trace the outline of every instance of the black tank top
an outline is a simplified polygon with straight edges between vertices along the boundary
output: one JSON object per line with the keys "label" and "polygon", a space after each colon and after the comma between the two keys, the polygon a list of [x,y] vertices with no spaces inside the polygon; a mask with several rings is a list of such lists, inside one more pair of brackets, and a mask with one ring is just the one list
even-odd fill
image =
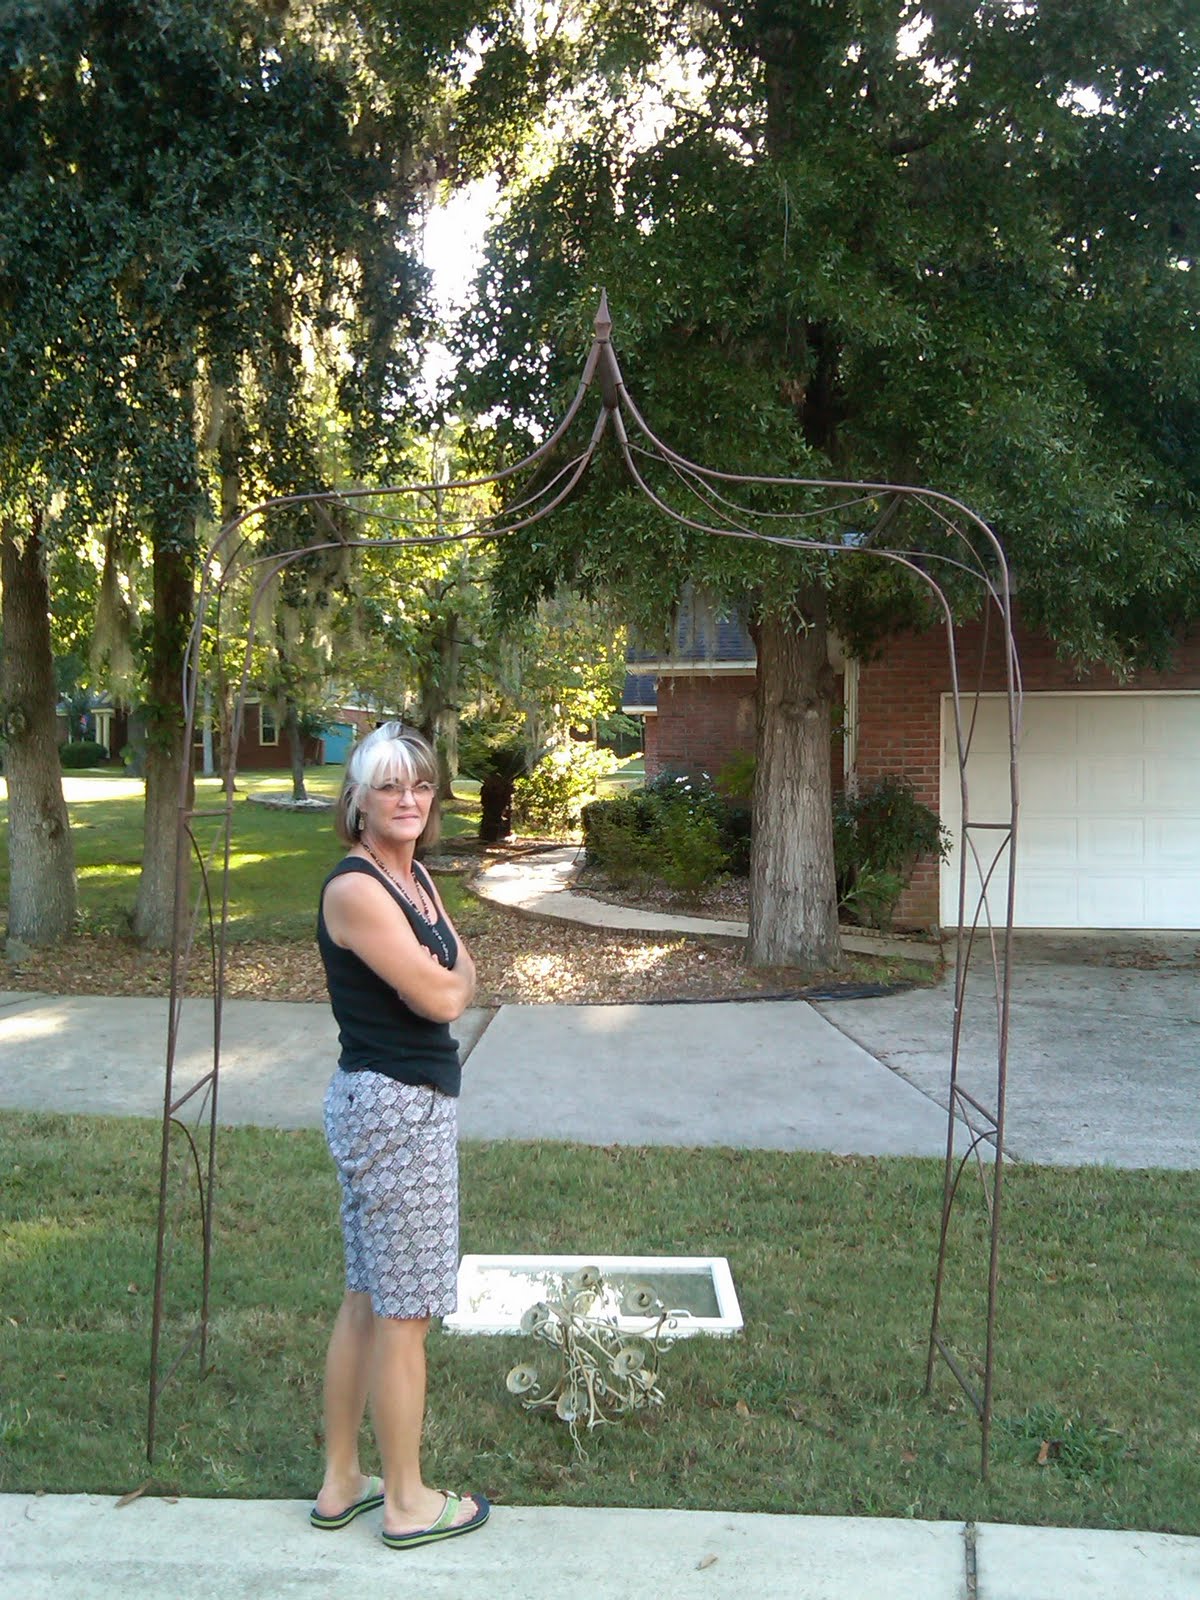
{"label": "black tank top", "polygon": [[340,1067],[346,1071],[374,1070],[403,1083],[431,1084],[449,1096],[459,1095],[461,1074],[458,1046],[448,1023],[431,1021],[412,1010],[392,987],[351,950],[338,946],[329,935],[323,912],[324,889],[332,879],[347,873],[365,873],[384,885],[405,914],[419,942],[432,952],[443,966],[453,967],[459,948],[450,927],[440,913],[437,925],[445,950],[426,923],[381,873],[363,858],[345,857],[324,880],[317,922],[317,942],[323,960],[332,1009],[339,1027]]}

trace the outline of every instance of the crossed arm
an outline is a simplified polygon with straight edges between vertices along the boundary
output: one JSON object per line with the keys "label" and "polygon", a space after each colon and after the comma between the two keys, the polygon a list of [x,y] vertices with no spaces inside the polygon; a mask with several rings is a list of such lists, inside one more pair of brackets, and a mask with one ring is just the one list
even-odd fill
{"label": "crossed arm", "polygon": [[[455,929],[459,952],[453,969],[446,969],[416,937],[404,913],[381,883],[366,874],[354,873],[335,878],[325,890],[324,909],[326,927],[334,943],[353,952],[398,993],[402,1000],[415,1012],[435,1022],[452,1022],[462,1014],[474,996],[476,979],[474,963]],[[434,889],[436,904],[449,925],[449,920]]]}

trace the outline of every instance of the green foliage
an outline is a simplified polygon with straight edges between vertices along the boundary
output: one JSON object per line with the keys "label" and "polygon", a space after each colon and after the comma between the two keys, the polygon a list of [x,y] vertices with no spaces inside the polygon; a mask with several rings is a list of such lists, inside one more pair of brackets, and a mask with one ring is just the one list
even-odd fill
{"label": "green foliage", "polygon": [[618,761],[611,751],[580,742],[571,741],[554,749],[541,758],[528,776],[517,778],[513,788],[513,822],[520,832],[556,836],[570,833],[578,828],[581,810],[586,800],[594,793],[597,779],[615,769]]}
{"label": "green foliage", "polygon": [[631,754],[640,750],[642,743],[642,727],[637,719],[621,711],[613,711],[597,718],[597,737],[600,742],[612,748],[618,756]]}
{"label": "green foliage", "polygon": [[757,759],[751,752],[740,752],[732,757],[716,775],[715,782],[718,792],[729,799],[746,803],[752,801]]}
{"label": "green foliage", "polygon": [[588,864],[601,866],[612,883],[618,887],[640,889],[650,884],[657,875],[659,856],[656,834],[657,810],[640,804],[636,796],[623,796],[618,798],[595,801],[583,808],[581,815]]}
{"label": "green foliage", "polygon": [[748,871],[749,814],[747,808],[723,802],[707,775],[678,775],[667,772],[658,776],[640,790],[592,803],[582,812],[587,861],[600,867],[620,886],[638,886],[657,879],[680,894],[693,895],[727,871]]}
{"label": "green foliage", "polygon": [[501,714],[479,714],[462,720],[459,725],[458,742],[460,773],[478,780],[495,777],[513,781],[527,770],[529,760],[519,718]]}
{"label": "green foliage", "polygon": [[[1200,14],[1174,0],[1145,0],[1134,15],[1103,0],[1074,0],[1070,6],[938,5],[916,15],[904,0],[751,7],[730,27],[711,7],[591,4],[593,57],[575,59],[576,98],[548,106],[537,156],[510,183],[473,309],[460,329],[465,394],[480,413],[498,407],[501,443],[516,450],[557,418],[574,383],[603,283],[610,289],[621,368],[656,432],[687,456],[727,470],[935,484],[992,520],[1020,572],[1023,616],[1074,656],[1121,666],[1167,653],[1178,624],[1200,613],[1200,552],[1193,519],[1200,486],[1200,284],[1194,174],[1200,155]],[[832,626],[861,649],[896,627],[933,621],[923,590],[899,570],[857,557],[833,561],[707,537],[669,524],[607,460],[564,510],[502,550],[500,583],[515,602],[569,581],[588,593],[616,592],[629,619],[659,624],[689,577],[722,598],[785,608],[805,580],[827,588]],[[655,139],[632,136],[638,103],[664,75],[661,58],[678,70]],[[949,541],[899,514],[887,542],[954,558]],[[827,519],[823,532],[836,540],[882,509],[861,503]],[[947,559],[935,571],[965,608],[978,601]],[[524,45],[539,64],[554,46],[544,33]],[[611,30],[627,41],[614,59],[601,45]],[[665,473],[654,486],[669,501],[679,489]]]}
{"label": "green foliage", "polygon": [[728,855],[722,842],[719,820],[711,811],[691,808],[684,805],[668,803],[662,810],[657,833],[658,871],[669,887],[685,895],[694,894],[720,876],[728,864]]}
{"label": "green foliage", "polygon": [[106,760],[108,753],[102,744],[90,740],[67,741],[59,747],[60,762],[64,769],[75,769],[95,766]]}
{"label": "green foliage", "polygon": [[917,799],[910,783],[890,774],[854,794],[840,793],[834,800],[834,852],[839,902],[866,925],[886,928],[918,856],[933,854],[944,860],[949,848],[949,836],[935,812]]}
{"label": "green foliage", "polygon": [[838,904],[848,910],[859,923],[867,927],[886,928],[890,926],[895,907],[904,889],[906,880],[897,873],[867,865],[855,868],[851,877],[851,885],[841,897]]}

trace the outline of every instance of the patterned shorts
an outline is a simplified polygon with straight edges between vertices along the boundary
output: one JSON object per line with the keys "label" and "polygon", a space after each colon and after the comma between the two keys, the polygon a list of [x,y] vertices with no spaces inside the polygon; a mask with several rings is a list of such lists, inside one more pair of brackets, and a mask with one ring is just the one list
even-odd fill
{"label": "patterned shorts", "polygon": [[336,1070],[325,1099],[325,1131],[342,1186],[341,1216],[345,1245],[347,1290],[370,1294],[375,1315],[401,1319],[448,1315],[457,1307],[458,1230],[457,1101],[427,1085],[404,1084],[374,1071],[348,1072]]}

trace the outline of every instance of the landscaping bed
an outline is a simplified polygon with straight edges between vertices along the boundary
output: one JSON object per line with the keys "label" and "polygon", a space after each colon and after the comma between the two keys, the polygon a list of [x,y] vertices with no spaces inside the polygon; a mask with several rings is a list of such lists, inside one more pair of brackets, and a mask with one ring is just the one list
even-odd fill
{"label": "landscaping bed", "polygon": [[[929,982],[930,973],[887,958],[852,958],[840,975],[785,968],[746,968],[741,946],[726,941],[671,935],[633,935],[523,916],[470,899],[453,913],[476,959],[479,981],[475,1005],[528,1004],[588,1004],[749,999],[840,981],[854,983]],[[28,951],[18,964],[7,963],[2,982],[10,989],[62,994],[165,995],[169,988],[170,952],[143,950],[133,939],[113,933],[83,933],[61,947]],[[326,1001],[324,974],[314,940],[246,939],[229,944],[225,993],[231,999]],[[194,994],[211,993],[209,957],[194,957],[188,991]]]}

